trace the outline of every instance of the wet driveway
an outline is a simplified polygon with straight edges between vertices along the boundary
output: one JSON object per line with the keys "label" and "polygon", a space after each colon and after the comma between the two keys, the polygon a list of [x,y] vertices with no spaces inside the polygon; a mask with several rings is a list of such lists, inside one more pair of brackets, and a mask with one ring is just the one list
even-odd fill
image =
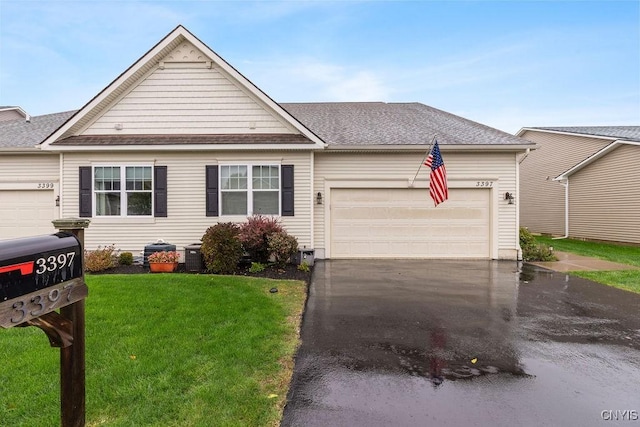
{"label": "wet driveway", "polygon": [[317,263],[302,327],[302,338],[282,426],[406,426],[443,425],[460,426],[541,426],[640,425],[640,296],[537,267],[494,261],[376,260],[334,260]]}

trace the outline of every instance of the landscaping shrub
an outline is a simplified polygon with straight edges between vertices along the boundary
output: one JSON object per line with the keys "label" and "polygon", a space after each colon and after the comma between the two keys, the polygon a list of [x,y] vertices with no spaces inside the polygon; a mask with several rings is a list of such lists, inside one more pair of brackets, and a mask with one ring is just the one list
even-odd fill
{"label": "landscaping shrub", "polygon": [[271,234],[267,237],[269,253],[272,255],[277,266],[282,267],[290,261],[292,257],[298,252],[298,243],[296,238],[283,231]]}
{"label": "landscaping shrub", "polygon": [[243,254],[242,245],[239,238],[240,229],[237,225],[229,222],[230,223],[220,223],[208,228],[202,238],[202,242],[201,251],[207,270],[219,274],[230,274],[234,273]]}
{"label": "landscaping shrub", "polygon": [[526,227],[521,227],[519,237],[524,261],[553,261],[557,260],[551,249],[547,245],[537,242],[534,236],[529,231]]}
{"label": "landscaping shrub", "polygon": [[252,262],[250,268],[249,267],[249,272],[254,273],[258,273],[264,271],[266,267],[265,264],[264,264],[257,262]]}
{"label": "landscaping shrub", "polygon": [[88,272],[100,272],[115,267],[115,247],[111,245],[103,248],[98,247],[98,249],[91,251],[85,251],[84,258],[84,269]]}
{"label": "landscaping shrub", "polygon": [[118,264],[128,266],[133,264],[133,254],[130,252],[123,252],[119,255],[118,260]]}
{"label": "landscaping shrub", "polygon": [[311,271],[311,267],[309,265],[306,261],[302,261],[298,266],[297,269],[300,271],[307,273]]}
{"label": "landscaping shrub", "polygon": [[270,253],[268,241],[268,237],[272,234],[285,231],[277,218],[272,218],[259,215],[255,215],[248,218],[248,221],[240,226],[240,240],[244,249],[249,255],[253,262],[267,263],[269,261]]}

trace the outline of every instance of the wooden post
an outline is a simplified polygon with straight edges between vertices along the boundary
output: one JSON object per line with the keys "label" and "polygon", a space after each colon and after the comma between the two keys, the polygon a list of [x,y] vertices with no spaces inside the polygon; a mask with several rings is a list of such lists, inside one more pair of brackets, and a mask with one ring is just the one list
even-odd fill
{"label": "wooden post", "polygon": [[[73,345],[60,348],[60,375],[61,397],[61,421],[62,427],[81,427],[85,425],[85,415],[86,411],[85,400],[85,301],[83,299],[60,309],[60,315],[72,322]],[[55,228],[75,235],[79,240],[82,252],[84,250],[84,229],[88,227],[90,221],[86,219],[61,219],[52,221]]]}

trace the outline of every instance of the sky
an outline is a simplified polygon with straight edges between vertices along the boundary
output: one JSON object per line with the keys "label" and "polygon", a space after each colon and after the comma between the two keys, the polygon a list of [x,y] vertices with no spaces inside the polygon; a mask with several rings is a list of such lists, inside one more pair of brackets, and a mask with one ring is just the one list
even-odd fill
{"label": "sky", "polygon": [[420,102],[510,133],[532,126],[640,125],[640,2],[636,0],[614,1],[350,1],[249,1],[19,0],[0,0],[0,106],[17,105],[33,116],[79,109],[176,27],[180,23],[277,102],[352,102],[357,101]]}

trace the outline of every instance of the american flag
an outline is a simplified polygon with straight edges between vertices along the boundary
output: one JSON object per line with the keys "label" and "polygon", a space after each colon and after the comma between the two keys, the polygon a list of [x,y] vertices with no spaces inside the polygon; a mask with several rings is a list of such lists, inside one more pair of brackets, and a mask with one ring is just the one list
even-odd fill
{"label": "american flag", "polygon": [[435,206],[443,202],[448,199],[448,190],[446,172],[445,166],[441,155],[437,141],[436,140],[432,149],[424,163],[424,164],[431,169],[430,176],[430,195],[434,202]]}

